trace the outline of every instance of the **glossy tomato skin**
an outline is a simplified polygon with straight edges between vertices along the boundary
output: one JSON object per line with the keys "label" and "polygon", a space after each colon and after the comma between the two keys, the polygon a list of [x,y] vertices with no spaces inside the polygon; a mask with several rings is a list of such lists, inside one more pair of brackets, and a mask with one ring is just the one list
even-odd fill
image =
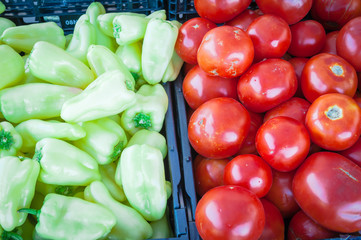
{"label": "glossy tomato skin", "polygon": [[328,93],[330,94],[325,94],[317,98],[310,106],[306,116],[305,124],[310,134],[311,141],[324,149],[334,151],[339,151],[344,150],[352,146],[358,139],[361,133],[361,110],[354,99],[346,95],[338,93]]}
{"label": "glossy tomato skin", "polygon": [[361,230],[361,168],[348,159],[337,153],[327,151],[315,153],[308,157],[302,165],[298,168],[293,180],[292,188],[296,201],[304,212],[315,221],[322,226],[333,231],[348,233],[355,232]]}
{"label": "glossy tomato skin", "polygon": [[294,96],[297,97],[303,98],[304,97],[303,94],[301,87],[301,77],[303,69],[309,58],[295,57],[292,58],[288,60],[292,65],[294,68],[296,74],[298,85],[297,90]]}
{"label": "glossy tomato skin", "polygon": [[257,62],[266,58],[281,58],[287,51],[290,45],[291,41],[291,33],[290,28],[287,22],[280,17],[270,14],[266,14],[259,17],[252,22],[247,29],[247,33],[250,37],[253,43],[254,47],[254,61]]}
{"label": "glossy tomato skin", "polygon": [[361,167],[361,138],[359,138],[351,147],[345,150],[338,152],[340,154],[346,157],[355,163],[360,167]]}
{"label": "glossy tomato skin", "polygon": [[308,109],[311,104],[306,100],[302,98],[296,97],[292,97],[292,98],[284,102],[272,109],[266,112],[264,116],[263,122],[265,122],[272,118],[279,116],[284,116],[292,118],[302,123],[305,123],[305,119]]}
{"label": "glossy tomato skin", "polygon": [[310,146],[310,138],[307,130],[304,124],[292,118],[283,116],[279,116],[270,119],[260,127],[256,135],[256,141],[255,141],[257,150],[261,157],[273,168],[279,171],[283,171],[285,172],[295,170],[304,160],[308,154]]}
{"label": "glossy tomato skin", "polygon": [[202,40],[204,35],[211,29],[212,29],[218,26],[209,20],[201,17],[196,17],[198,18],[193,18],[188,20],[184,23],[182,25],[179,29],[178,36],[175,45],[175,50],[178,55],[186,62],[192,64],[197,64],[197,51],[200,44]]}
{"label": "glossy tomato skin", "polygon": [[292,97],[295,93],[297,89],[297,79],[292,65],[288,61],[281,59],[268,59],[252,65],[248,71],[239,78],[237,89],[239,98],[243,105],[249,110],[257,113],[261,113],[273,108]]}
{"label": "glossy tomato skin", "polygon": [[298,1],[286,0],[256,0],[257,5],[261,10],[263,13],[268,14],[274,14],[283,18],[290,25],[294,24],[298,22],[305,17],[310,10],[312,6],[312,0],[302,0]]}
{"label": "glossy tomato skin", "polygon": [[236,155],[247,154],[258,154],[257,151],[255,144],[255,140],[256,134],[260,126],[262,125],[263,121],[263,114],[256,113],[252,112],[249,111],[250,117],[251,119],[250,128],[246,138],[245,139],[239,151],[238,151]]}
{"label": "glossy tomato skin", "polygon": [[285,231],[285,226],[284,221],[282,215],[280,211],[273,203],[268,200],[264,198],[263,198],[259,200],[261,200],[265,213],[265,218],[266,220],[264,229],[262,234],[259,240],[281,240],[285,239],[284,233]]}
{"label": "glossy tomato skin", "polygon": [[[222,97],[209,100],[197,108],[193,113],[189,121],[188,128],[188,135],[190,143],[196,152],[201,155],[210,158],[226,158],[232,156],[239,151],[240,147],[248,133],[250,126],[250,116],[248,112],[241,103],[231,98],[223,97]],[[225,109],[227,109],[227,114],[224,113]]]}
{"label": "glossy tomato skin", "polygon": [[254,55],[254,49],[252,41],[248,35],[242,30],[236,27],[223,25],[212,29],[205,34],[197,52],[197,60],[200,67],[208,74],[214,76],[228,77],[230,78],[239,76],[246,71],[253,61]]}
{"label": "glossy tomato skin", "polygon": [[305,97],[308,101],[313,102],[317,98],[322,95],[328,93],[341,93],[353,97],[356,92],[358,81],[356,72],[352,65],[342,58],[338,56],[331,54],[325,53],[321,53],[314,56],[308,61],[304,67],[301,78],[301,88]]}
{"label": "glossy tomato skin", "polygon": [[287,239],[290,240],[296,240],[300,239],[304,240],[308,240],[325,239],[337,237],[338,235],[337,233],[329,230],[323,227],[317,223],[309,217],[301,210],[295,214],[292,218],[289,224],[287,232]]}
{"label": "glossy tomato skin", "polygon": [[224,169],[227,164],[230,160],[228,159],[212,159],[206,158],[200,155],[197,155],[193,163],[193,167],[195,184],[196,192],[198,196],[202,196],[209,190],[215,187],[223,185],[223,181]]}
{"label": "glossy tomato skin", "polygon": [[342,57],[347,61],[354,67],[357,72],[361,72],[361,17],[358,17],[351,20],[342,27],[338,35],[336,42],[336,46],[338,55]]}
{"label": "glossy tomato skin", "polygon": [[338,30],[350,20],[356,17],[361,16],[361,0],[339,0],[335,1],[327,0],[313,0],[313,4],[311,10],[312,18],[320,22],[326,29],[331,30]]}
{"label": "glossy tomato skin", "polygon": [[193,109],[195,109],[205,102],[213,98],[220,97],[229,97],[234,99],[238,99],[237,92],[237,85],[238,79],[234,78],[224,78],[217,76],[211,76],[207,74],[198,66],[195,66],[188,72],[183,81],[182,88],[184,97],[189,106]]}
{"label": "glossy tomato skin", "polygon": [[195,215],[195,221],[197,229],[202,239],[208,240],[225,239],[252,240],[258,239],[261,235],[265,225],[265,213],[261,202],[255,194],[244,188],[239,186],[221,186],[209,190],[200,200],[197,205]]}
{"label": "glossy tomato skin", "polygon": [[246,154],[242,155],[239,155],[233,158],[226,166],[224,170],[224,177],[223,181],[225,185],[236,185],[244,187],[254,193],[260,198],[265,196],[268,192],[272,184],[272,172],[270,166],[260,157],[256,155],[252,154]]}
{"label": "glossy tomato skin", "polygon": [[322,50],[321,49],[321,53],[328,53],[332,54],[337,55],[337,53],[336,42],[339,31],[333,31],[326,34],[326,41],[324,46]]}
{"label": "glossy tomato skin", "polygon": [[258,9],[254,10],[250,9],[246,9],[234,18],[229,21],[228,21],[224,24],[227,25],[232,26],[240,28],[244,31],[247,31],[248,27],[253,21],[254,20],[264,14]]}
{"label": "glossy tomato skin", "polygon": [[206,18],[210,20],[215,23],[223,23],[232,19],[246,9],[250,4],[252,0],[235,0],[237,1],[231,0],[194,0],[194,6],[199,16]]}
{"label": "glossy tomato skin", "polygon": [[288,50],[288,53],[296,57],[310,57],[320,52],[323,48],[325,44],[326,40],[326,33],[322,25],[318,22],[314,20],[305,20],[295,24],[290,27],[292,36],[291,44]]}
{"label": "glossy tomato skin", "polygon": [[292,183],[294,175],[296,171],[284,172],[280,172],[276,170],[272,169],[273,182],[270,190],[265,198],[273,203],[280,211],[284,219],[288,219],[292,217],[296,212],[300,210],[299,206],[295,200],[292,190]]}

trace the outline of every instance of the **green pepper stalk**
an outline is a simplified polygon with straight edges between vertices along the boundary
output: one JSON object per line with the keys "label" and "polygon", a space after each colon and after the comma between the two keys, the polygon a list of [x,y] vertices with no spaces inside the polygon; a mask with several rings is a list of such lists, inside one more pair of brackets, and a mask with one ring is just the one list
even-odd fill
{"label": "green pepper stalk", "polygon": [[90,155],[69,143],[65,142],[65,141],[53,138],[45,138],[37,142],[33,159],[39,162],[41,167],[38,181],[49,184],[60,185],[81,186],[85,186],[93,181],[101,179],[97,163]]}
{"label": "green pepper stalk", "polygon": [[124,239],[141,240],[150,238],[152,235],[152,229],[150,225],[136,210],[121,203],[113,199],[106,187],[103,183],[99,181],[95,181],[85,188],[84,195],[86,200],[99,204],[113,212],[116,217],[116,224],[107,237],[110,239]]}
{"label": "green pepper stalk", "polygon": [[18,51],[21,51],[27,53],[31,52],[35,43],[41,41],[45,41],[55,45],[56,46],[63,49],[65,48],[65,43],[66,41],[63,29],[54,22],[44,22],[42,23],[35,23],[31,24],[12,27],[6,29],[3,33],[0,38],[3,43],[5,43],[13,48]]}
{"label": "green pepper stalk", "polygon": [[136,100],[134,104],[126,109],[121,115],[121,125],[125,131],[132,135],[138,131],[142,129],[146,129],[159,132],[162,128],[165,117],[166,112],[168,108],[168,97],[162,85],[158,84],[154,85],[144,84],[139,89],[136,94]]}
{"label": "green pepper stalk", "polygon": [[161,219],[164,215],[167,204],[167,195],[165,173],[162,153],[158,149],[145,144],[142,145],[133,145],[124,149],[117,167],[117,172],[120,171],[121,181],[125,194],[131,206],[137,210],[147,221],[155,221]]}
{"label": "green pepper stalk", "polygon": [[35,44],[31,53],[29,57],[29,68],[32,74],[36,77],[45,81],[55,84],[76,87],[82,88],[83,89],[87,86],[93,81],[95,77],[93,73],[89,68],[89,67],[63,49],[53,44],[44,41],[40,41]]}
{"label": "green pepper stalk", "polygon": [[109,118],[102,118],[100,119],[94,120],[80,123],[81,127],[85,130],[86,136],[78,140],[73,142],[75,146],[91,155],[100,165],[105,165],[118,160],[122,150],[123,150],[127,143],[127,138],[126,134],[120,125],[115,122]]}
{"label": "green pepper stalk", "polygon": [[15,156],[20,149],[23,143],[23,140],[21,136],[11,123],[4,121],[0,123],[0,157],[9,156]]}
{"label": "green pepper stalk", "polygon": [[135,102],[134,82],[127,80],[123,72],[119,70],[112,70],[104,73],[95,80],[81,93],[65,102],[62,107],[61,114],[61,118],[68,122],[81,122],[88,121],[110,116],[121,113]]}
{"label": "green pepper stalk", "polygon": [[41,194],[44,196],[45,196],[50,193],[56,193],[62,195],[69,196],[73,196],[77,193],[83,190],[83,187],[79,186],[72,186],[58,185],[48,184],[38,181],[36,185],[36,192]]}
{"label": "green pepper stalk", "polygon": [[57,85],[46,83],[29,83],[4,89],[0,91],[0,100],[1,112],[6,120],[13,123],[19,123],[26,120],[33,119],[47,119],[60,116],[61,109],[65,101],[79,94],[82,90],[78,88]]}
{"label": "green pepper stalk", "polygon": [[53,193],[50,193],[45,197],[43,205],[40,210],[24,208],[18,211],[21,212],[32,214],[36,216],[38,221],[35,227],[36,233],[42,238],[55,239],[101,239],[108,235],[111,230],[114,226],[116,222],[114,214],[109,210],[101,205],[89,202],[79,198],[65,196]]}
{"label": "green pepper stalk", "polygon": [[7,231],[1,230],[1,226],[0,229],[0,239],[5,240],[23,240],[23,238],[18,234],[13,232],[9,232]]}
{"label": "green pepper stalk", "polygon": [[132,15],[119,15],[114,18],[113,22],[113,26],[114,36],[116,40],[116,42],[120,45],[125,45],[133,43],[139,41],[143,39],[147,28],[147,25],[150,19],[146,18],[142,16]]}
{"label": "green pepper stalk", "polygon": [[25,74],[24,62],[21,56],[13,49],[9,46],[4,44],[0,46],[0,80],[1,78],[0,85],[0,89],[1,89],[12,86],[17,84],[24,78]]}
{"label": "green pepper stalk", "polygon": [[55,138],[65,140],[74,141],[82,138],[86,136],[86,132],[82,127],[77,124],[73,124],[54,120],[48,120],[46,121],[38,119],[32,119],[22,122],[15,127],[15,129],[21,136],[23,140],[21,151],[25,153],[33,152],[37,142],[44,138]]}
{"label": "green pepper stalk", "polygon": [[25,221],[28,214],[16,212],[20,208],[26,208],[30,206],[35,193],[35,187],[40,169],[38,162],[33,161],[30,159],[25,159],[21,161],[18,157],[12,156],[8,156],[0,158],[0,224],[4,230],[11,231],[15,228],[22,225]]}

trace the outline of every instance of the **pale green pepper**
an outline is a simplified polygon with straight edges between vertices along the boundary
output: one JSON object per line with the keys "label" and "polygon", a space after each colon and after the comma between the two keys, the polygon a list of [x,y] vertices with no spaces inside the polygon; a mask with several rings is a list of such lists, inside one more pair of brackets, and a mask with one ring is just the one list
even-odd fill
{"label": "pale green pepper", "polygon": [[166,212],[160,220],[150,222],[153,232],[152,239],[162,239],[169,238],[173,236],[173,231],[171,226],[170,226],[168,214],[168,208]]}
{"label": "pale green pepper", "polygon": [[84,190],[84,187],[78,186],[70,186],[58,185],[48,184],[38,181],[36,184],[36,192],[41,194],[45,197],[47,194],[52,193],[56,193],[62,195],[68,196],[72,196],[81,191]]}
{"label": "pale green pepper", "polygon": [[[142,47],[142,43],[143,42],[140,41],[121,46],[118,47],[115,53],[121,60],[127,68],[133,75],[133,76],[137,75],[141,75],[142,71],[141,70],[141,63]],[[139,79],[135,76],[135,80]]]}
{"label": "pale green pepper", "polygon": [[166,15],[166,10],[162,9],[155,11],[146,16],[146,18],[156,18],[164,20],[166,20],[167,16]]}
{"label": "pale green pepper", "polygon": [[21,81],[24,78],[25,74],[24,62],[21,56],[13,49],[9,46],[4,44],[5,45],[0,45],[0,80],[1,78],[0,85],[0,89],[15,85]]}
{"label": "pale green pepper", "polygon": [[38,221],[35,227],[36,233],[42,238],[46,238],[56,240],[72,239],[85,240],[91,240],[102,239],[106,237],[114,226],[116,222],[116,218],[112,212],[106,208],[102,206],[79,198],[60,195],[54,193],[50,193],[45,197],[43,205],[40,210],[28,209],[20,209],[19,212],[25,212],[36,215]]}
{"label": "pale green pepper", "polygon": [[113,23],[114,36],[116,40],[116,42],[120,45],[125,45],[133,43],[142,40],[144,37],[149,19],[142,16],[132,15],[119,15],[114,18]]}
{"label": "pale green pepper", "polygon": [[121,114],[121,125],[125,131],[132,135],[138,131],[142,129],[146,129],[156,131],[158,132],[162,129],[165,117],[168,107],[168,96],[164,89],[162,85],[158,84],[154,85],[145,84],[140,87],[136,94],[136,101]]}
{"label": "pale green pepper", "polygon": [[0,102],[1,112],[6,120],[13,123],[17,123],[31,119],[47,119],[60,116],[61,109],[65,101],[81,93],[82,90],[78,88],[56,85],[48,83],[29,83],[4,89],[0,91]]}
{"label": "pale green pepper", "polygon": [[85,137],[86,133],[84,129],[80,125],[76,124],[67,123],[54,120],[48,120],[46,121],[38,119],[31,119],[26,121],[22,122],[15,127],[15,130],[22,136],[23,142],[21,149],[22,152],[33,152],[37,142],[44,138],[55,138],[59,139],[72,141],[80,139]]}
{"label": "pale green pepper", "polygon": [[101,31],[105,34],[110,37],[114,37],[113,28],[113,21],[116,16],[123,15],[133,15],[142,17],[146,17],[146,15],[145,14],[129,12],[111,12],[113,13],[108,13],[102,14],[97,17],[98,22],[100,26]]}
{"label": "pale green pepper", "polygon": [[[14,27],[17,25],[12,21],[6,18],[0,17],[0,37],[2,34],[7,28]],[[1,44],[1,39],[0,42]]]}
{"label": "pale green pepper", "polygon": [[107,237],[109,239],[115,240],[115,239],[138,240],[149,239],[152,235],[152,229],[149,223],[134,209],[114,200],[105,186],[102,182],[96,181],[87,186],[84,192],[85,199],[99,204],[113,212],[116,217],[116,224]]}
{"label": "pale green pepper", "polygon": [[83,88],[87,86],[93,81],[95,77],[91,70],[82,62],[64,50],[65,49],[60,48],[53,44],[44,41],[40,41],[35,44],[31,53],[29,57],[29,68],[31,72],[34,76],[51,83],[61,85]]}
{"label": "pale green pepper", "polygon": [[126,200],[126,196],[125,196],[123,188],[116,183],[115,180],[115,176],[117,164],[114,162],[111,163],[106,165],[101,165],[100,164],[99,169],[101,176],[101,180],[104,185],[105,185],[109,192],[116,201],[122,202]]}
{"label": "pale green pepper", "polygon": [[174,49],[173,54],[171,60],[168,65],[166,70],[162,78],[162,82],[166,82],[175,81],[177,78],[183,65],[184,61],[176,52]]}
{"label": "pale green pepper", "polygon": [[0,1],[0,14],[4,12],[6,9],[6,7],[3,3],[3,2]]}
{"label": "pale green pepper", "polygon": [[40,79],[34,76],[31,72],[29,68],[29,56],[31,55],[24,55],[22,57],[24,61],[25,67],[25,75],[19,84],[36,83],[47,83],[47,82]]}
{"label": "pale green pepper", "polygon": [[134,103],[135,101],[134,82],[127,80],[123,73],[119,70],[115,70],[111,71],[108,71],[101,75],[95,80],[81,93],[65,102],[62,107],[61,114],[62,119],[69,122],[80,122],[93,120],[117,114],[123,111]]}
{"label": "pale green pepper", "polygon": [[90,155],[69,143],[65,142],[65,141],[53,138],[45,138],[37,142],[35,152],[33,159],[40,163],[41,169],[38,180],[44,183],[58,185],[81,186],[85,186],[94,181],[100,179],[100,175],[98,165],[97,163]]}
{"label": "pale green pepper", "polygon": [[8,156],[0,158],[0,224],[4,230],[11,231],[16,227],[21,226],[25,221],[27,217],[27,213],[21,213],[17,212],[18,209],[30,207],[31,202],[34,196],[36,181],[38,177],[40,168],[38,162],[33,161],[30,159],[25,159],[21,161],[18,157],[12,156]]}
{"label": "pale green pepper", "polygon": [[0,38],[2,42],[6,43],[17,51],[21,51],[27,53],[31,52],[36,42],[41,41],[45,41],[57,46],[58,47],[64,49],[66,41],[63,29],[54,22],[44,22],[40,23],[35,23],[31,24],[12,27],[6,29],[2,34]]}
{"label": "pale green pepper", "polygon": [[167,147],[166,140],[164,136],[158,132],[145,129],[140,129],[142,130],[137,131],[129,140],[127,147],[137,144],[147,144],[154,147],[159,149],[161,152],[163,156],[163,158],[165,158],[167,154]]}
{"label": "pale green pepper", "polygon": [[124,149],[127,143],[127,137],[124,131],[121,126],[114,121],[108,118],[103,118],[94,120],[80,123],[78,124],[85,130],[86,136],[80,139],[73,142],[75,146],[91,155],[100,165],[105,165],[118,160],[122,150]]}
{"label": "pale green pepper", "polygon": [[176,40],[178,35],[178,28],[175,24],[170,21],[164,20],[157,18],[151,18],[148,24],[143,41],[142,56],[142,73],[145,80],[150,84],[155,84],[160,82],[172,57]]}
{"label": "pale green pepper", "polygon": [[15,129],[11,123],[4,121],[0,123],[0,157],[9,156],[15,156],[22,146],[23,142],[22,138],[18,131]]}
{"label": "pale green pepper", "polygon": [[117,172],[120,167],[121,182],[126,196],[131,206],[137,210],[147,221],[155,221],[161,219],[164,215],[167,204],[167,195],[163,157],[159,149],[150,146],[146,144],[141,145],[133,145],[124,149],[118,164]]}

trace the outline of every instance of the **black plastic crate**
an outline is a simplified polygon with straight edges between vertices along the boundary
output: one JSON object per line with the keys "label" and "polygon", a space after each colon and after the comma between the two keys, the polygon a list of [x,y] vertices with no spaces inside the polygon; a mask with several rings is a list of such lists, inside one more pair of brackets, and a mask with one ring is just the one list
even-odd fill
{"label": "black plastic crate", "polygon": [[184,22],[190,19],[195,17],[199,17],[195,9],[193,0],[189,1],[190,0],[168,0],[168,18],[173,20],[177,20],[181,22]]}

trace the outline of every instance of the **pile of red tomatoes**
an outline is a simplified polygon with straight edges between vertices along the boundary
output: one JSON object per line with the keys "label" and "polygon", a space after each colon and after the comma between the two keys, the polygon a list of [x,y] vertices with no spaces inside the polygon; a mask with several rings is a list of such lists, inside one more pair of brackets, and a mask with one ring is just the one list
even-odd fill
{"label": "pile of red tomatoes", "polygon": [[193,166],[196,189],[199,199],[196,210],[195,220],[198,232],[203,239],[321,239],[360,234],[361,230],[361,47],[361,0],[255,0],[194,0],[194,6],[200,17],[188,20],[181,26],[175,48],[177,53],[186,63],[183,91],[184,97],[189,107],[188,137],[195,154]]}

